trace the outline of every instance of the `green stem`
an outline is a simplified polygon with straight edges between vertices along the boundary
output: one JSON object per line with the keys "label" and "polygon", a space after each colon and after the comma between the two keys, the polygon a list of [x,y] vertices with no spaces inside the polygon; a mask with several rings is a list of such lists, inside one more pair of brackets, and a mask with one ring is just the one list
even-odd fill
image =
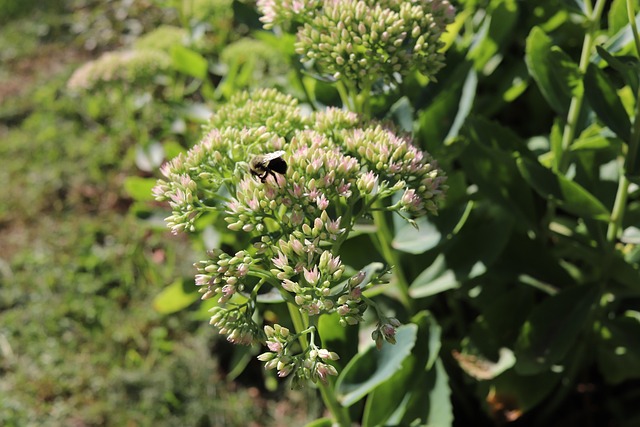
{"label": "green stem", "polygon": [[351,427],[351,420],[347,408],[344,407],[337,401],[333,386],[330,382],[325,383],[319,382],[318,386],[325,405],[333,415],[337,424],[341,427]]}
{"label": "green stem", "polygon": [[[372,237],[376,239],[382,255],[386,262],[391,266],[393,266],[397,284],[397,288],[400,300],[409,312],[413,313],[413,302],[409,294],[409,285],[402,268],[398,254],[391,246],[392,238],[392,234],[388,226],[384,210],[379,209],[375,209],[371,211],[377,230],[376,234]],[[378,200],[373,207],[383,208]]]}
{"label": "green stem", "polygon": [[623,174],[620,179],[612,212],[607,232],[607,240],[610,242],[614,242],[622,225],[622,222],[624,215],[630,182],[627,177]]}
{"label": "green stem", "polygon": [[[567,117],[567,121],[564,127],[562,142],[562,150],[561,157],[558,162],[558,169],[560,173],[565,174],[569,165],[569,160],[568,151],[575,137],[578,123],[585,95],[581,92],[572,97]],[[579,67],[579,73],[584,74],[589,63],[589,59],[594,46],[595,35],[600,19],[605,2],[604,0],[598,0],[594,9],[592,10],[590,1],[585,1],[585,5],[590,23],[589,27],[584,37]]]}
{"label": "green stem", "polygon": [[628,17],[634,38],[637,53],[640,57],[640,37],[638,33],[638,29],[637,28],[635,15],[634,4],[633,0],[627,0],[626,4],[627,6]]}
{"label": "green stem", "polygon": [[350,111],[356,112],[356,107],[353,101],[350,96],[348,91],[345,85],[342,81],[338,81],[336,84],[337,89],[344,108],[345,107]]}
{"label": "green stem", "polygon": [[303,350],[306,350],[309,346],[309,344],[306,335],[301,333],[303,331],[308,328],[308,319],[304,319],[302,314],[295,303],[290,303],[290,301],[287,305],[288,309],[296,334],[299,334],[298,339]]}
{"label": "green stem", "polygon": [[[636,164],[636,160],[640,143],[640,103],[636,103],[636,108],[634,120],[625,160],[623,171],[620,178],[610,221],[608,225],[607,235],[607,239],[610,243],[615,241],[622,226],[629,189],[630,183],[628,175],[635,173]],[[632,0],[627,0],[627,8],[628,16],[638,54],[640,55],[640,38],[636,24],[634,7]],[[640,88],[635,98],[640,100]]]}
{"label": "green stem", "polygon": [[[341,427],[348,427],[352,424],[350,418],[347,408],[343,407],[337,400],[333,387],[330,382],[325,383],[319,382],[318,384],[325,407],[328,408],[333,415],[337,424]],[[295,330],[298,335],[298,339],[304,351],[309,347],[309,344],[306,333],[301,333],[308,329],[309,319],[304,317],[295,304],[289,303],[287,305]]]}
{"label": "green stem", "polygon": [[[310,91],[305,82],[303,73],[299,67],[295,67],[295,74],[298,81],[304,93],[307,100],[314,110],[314,111],[318,111],[319,109],[317,104],[317,100],[315,96],[312,91]],[[295,65],[295,59],[293,62]]]}
{"label": "green stem", "polygon": [[355,101],[356,111],[361,114],[365,117],[369,119],[371,118],[371,105],[370,101],[371,95],[371,86],[370,82],[367,86],[363,87],[361,91],[358,92],[356,88],[352,88],[352,93]]}

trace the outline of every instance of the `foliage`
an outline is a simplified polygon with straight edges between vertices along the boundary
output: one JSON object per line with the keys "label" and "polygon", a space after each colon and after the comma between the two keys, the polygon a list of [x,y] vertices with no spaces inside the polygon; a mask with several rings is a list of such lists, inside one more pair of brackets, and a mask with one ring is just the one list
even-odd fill
{"label": "foliage", "polygon": [[[46,251],[11,251],[12,287],[2,287],[4,338],[26,357],[13,359],[3,343],[3,384],[20,391],[1,410],[3,424],[26,424],[59,407],[57,423],[79,420],[97,424],[202,422],[246,425],[266,412],[247,412],[236,421],[213,396],[230,395],[201,367],[224,355],[203,347],[211,330],[199,325],[206,317],[232,342],[253,345],[231,347],[230,377],[252,374],[273,390],[275,373],[300,387],[312,379],[329,413],[309,425],[418,425],[635,426],[640,420],[637,404],[640,366],[638,211],[639,201],[638,57],[637,0],[533,0],[459,0],[451,7],[446,1],[257,1],[258,15],[250,2],[157,0],[148,16],[137,13],[151,3],[111,1],[102,9],[92,2],[74,2],[72,20],[84,15],[89,26],[72,26],[78,46],[115,49],[107,58],[133,50],[166,58],[140,78],[124,73],[69,94],[52,85],[29,94],[49,108],[2,106],[0,117],[14,127],[0,150],[5,163],[0,173],[10,185],[0,209],[3,224],[11,224],[10,243],[22,248],[25,224],[35,223],[27,238],[60,243],[39,243]],[[167,217],[174,231],[191,231],[175,250],[169,237],[157,237],[159,217]],[[98,222],[69,221],[70,212],[96,213]],[[31,50],[52,33],[33,28]],[[158,18],[172,30],[150,33],[150,23]],[[422,159],[400,179],[397,168],[411,163],[411,157]],[[99,375],[77,375],[68,360]],[[433,170],[438,181],[433,188],[420,184]],[[167,255],[165,266],[154,261],[150,249]],[[256,359],[272,370],[255,375]],[[76,166],[89,170],[84,179],[70,172]],[[265,153],[279,162],[269,174]],[[129,219],[103,213],[129,210]],[[199,261],[190,272],[182,260]],[[4,51],[12,62],[23,53]],[[50,208],[56,221],[41,219]],[[109,70],[98,62],[98,77]],[[153,194],[172,209],[151,200]]]}
{"label": "foliage", "polygon": [[[421,25],[411,28],[413,14],[394,3],[258,1],[267,28],[296,35],[295,48],[304,63],[291,89],[304,88],[304,100],[319,111],[306,125],[278,106],[265,115],[245,114],[235,98],[218,112],[249,128],[241,135],[225,130],[229,122],[212,116],[214,132],[185,157],[180,157],[162,170],[176,188],[160,180],[155,196],[170,201],[175,213],[168,219],[174,230],[200,231],[205,225],[224,226],[223,217],[236,215],[221,234],[228,253],[215,251],[200,265],[196,282],[204,287],[205,299],[217,294],[220,304],[242,307],[242,314],[226,318],[216,306],[211,322],[242,344],[262,339],[270,350],[259,357],[283,376],[327,380],[326,373],[339,375],[337,381],[321,385],[323,399],[337,422],[343,426],[358,418],[365,425],[396,424],[475,425],[518,420],[529,425],[583,425],[594,412],[598,423],[607,419],[620,426],[634,425],[640,415],[618,403],[633,401],[640,356],[631,339],[640,326],[634,304],[638,298],[637,196],[639,135],[636,125],[638,79],[636,69],[640,41],[635,28],[635,1],[614,1],[605,9],[605,2],[518,2],[510,0],[459,3],[456,16],[439,2],[424,2],[434,7],[432,29],[448,24],[448,33],[420,36]],[[402,219],[372,213],[375,227],[340,244],[340,268],[357,270],[373,261],[385,260],[392,269],[390,285],[363,287],[365,296],[379,299],[372,316],[357,319],[372,322],[374,340],[385,336],[379,318],[389,318],[395,348],[380,344],[381,351],[358,352],[354,335],[343,329],[325,302],[296,319],[307,288],[322,289],[322,260],[313,258],[288,274],[289,258],[269,248],[273,241],[285,241],[290,218],[277,215],[302,204],[277,198],[280,191],[307,181],[312,159],[305,172],[298,172],[298,129],[319,129],[312,119],[327,108],[320,102],[331,89],[338,92],[343,107],[360,114],[366,129],[372,116],[389,118],[411,132],[448,173],[448,197],[438,216],[414,219],[417,233]],[[263,182],[249,177],[243,160],[279,149],[289,165],[283,179],[277,174]],[[272,311],[277,312],[275,329],[268,325],[262,337],[254,321]],[[355,213],[353,206],[331,198],[328,210],[349,217]],[[267,282],[279,292],[263,301],[255,288]],[[406,60],[428,39],[434,54]],[[254,262],[263,249],[278,269]],[[340,147],[341,119],[336,118],[331,140]],[[369,237],[378,253],[356,254]],[[580,393],[598,398],[592,406],[580,406]],[[318,356],[335,367],[321,374]],[[446,73],[433,77],[446,53]],[[388,17],[387,32],[376,27],[381,16]],[[274,223],[253,218],[274,211]],[[289,350],[298,338],[304,358]],[[347,232],[372,225],[358,220]],[[327,219],[312,210],[321,229]],[[362,147],[381,143],[379,134]],[[200,215],[218,209],[208,221]],[[253,207],[239,212],[243,200]],[[245,273],[261,280],[245,282]],[[251,304],[232,299],[237,293]],[[262,125],[267,127],[256,134],[250,131]],[[214,186],[205,191],[200,180]]]}

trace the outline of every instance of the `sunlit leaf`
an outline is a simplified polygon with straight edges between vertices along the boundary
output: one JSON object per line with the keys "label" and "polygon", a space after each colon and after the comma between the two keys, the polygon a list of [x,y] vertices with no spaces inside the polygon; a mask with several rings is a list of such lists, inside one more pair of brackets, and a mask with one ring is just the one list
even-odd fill
{"label": "sunlit leaf", "polygon": [[490,3],[484,23],[478,32],[478,37],[469,52],[468,58],[474,61],[474,68],[480,72],[489,60],[500,51],[504,43],[509,40],[514,26],[517,22],[518,14],[518,3],[514,0],[497,0]]}
{"label": "sunlit leaf", "polygon": [[[412,323],[418,325],[417,341],[411,352],[411,356],[405,359],[400,370],[389,379],[376,388],[367,400],[363,417],[363,426],[394,425],[400,425],[409,424],[399,421],[403,419],[415,420],[420,418],[424,423],[433,414],[438,411],[439,407],[430,402],[430,394],[434,392],[429,383],[428,378],[434,378],[433,367],[437,364],[438,356],[441,346],[440,340],[441,332],[440,328],[431,314],[423,311],[412,318]],[[419,406],[414,404],[420,402]]]}
{"label": "sunlit leaf", "polygon": [[172,47],[171,52],[173,66],[177,71],[204,81],[207,77],[208,71],[208,64],[206,59],[198,53],[183,46],[176,45]]}
{"label": "sunlit leaf", "polygon": [[434,224],[424,217],[416,219],[417,228],[410,224],[404,224],[396,233],[395,237],[392,242],[392,246],[399,251],[415,254],[423,253],[430,249],[434,248],[441,241],[442,237],[440,232]]}
{"label": "sunlit leaf", "polygon": [[152,193],[152,189],[155,185],[157,180],[153,178],[146,178],[134,176],[126,177],[124,184],[124,188],[128,195],[137,201],[151,201],[155,199]]}
{"label": "sunlit leaf", "polygon": [[305,427],[330,427],[334,426],[334,420],[331,418],[320,418],[318,419],[306,424]]}
{"label": "sunlit leaf", "polygon": [[527,38],[525,60],[530,73],[535,80],[541,92],[551,108],[561,115],[566,116],[572,96],[582,92],[581,76],[576,63],[558,47],[553,45],[552,40],[538,27],[534,27]]}
{"label": "sunlit leaf", "polygon": [[178,279],[162,290],[153,300],[153,308],[158,312],[164,314],[170,314],[181,310],[189,306],[197,300],[198,300],[200,296],[195,285],[192,280]]}
{"label": "sunlit leaf", "polygon": [[385,342],[381,350],[377,350],[373,345],[366,351],[355,356],[345,368],[338,378],[335,389],[339,402],[344,406],[350,406],[361,399],[385,381],[392,377],[401,367],[403,362],[409,355],[416,342],[417,325],[409,324],[398,328],[396,334],[396,344],[389,344]]}

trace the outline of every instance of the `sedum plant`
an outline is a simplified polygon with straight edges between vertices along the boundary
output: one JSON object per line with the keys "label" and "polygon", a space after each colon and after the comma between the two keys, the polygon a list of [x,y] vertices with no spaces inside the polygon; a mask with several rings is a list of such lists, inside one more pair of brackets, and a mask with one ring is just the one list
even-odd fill
{"label": "sedum plant", "polygon": [[[446,175],[434,159],[391,125],[370,119],[370,99],[376,85],[396,86],[409,72],[417,71],[432,79],[443,64],[441,34],[453,18],[453,7],[445,0],[401,2],[339,1],[320,2],[258,1],[264,27],[297,30],[296,51],[314,76],[336,84],[344,109],[328,107],[311,112],[292,97],[270,88],[236,94],[214,112],[199,143],[161,167],[162,177],[152,191],[157,201],[168,202],[172,211],[166,223],[174,233],[201,231],[204,224],[222,224],[232,236],[227,247],[208,250],[206,258],[196,263],[196,281],[203,299],[215,301],[210,322],[234,344],[266,346],[257,358],[281,377],[291,377],[294,388],[313,382],[319,387],[325,403],[340,426],[352,425],[348,407],[391,378],[414,347],[430,351],[427,373],[442,372],[440,363],[434,371],[438,347],[423,341],[439,330],[426,312],[415,313],[409,287],[392,244],[388,222],[393,214],[417,228],[417,218],[437,214],[446,190]],[[374,363],[375,355],[358,365],[357,340],[346,340],[350,328],[369,334],[380,354],[379,370],[358,386],[358,366]],[[367,263],[350,265],[354,257],[350,239],[368,233],[376,250],[371,252]],[[427,420],[424,408],[406,408],[407,418]]]}
{"label": "sedum plant", "polygon": [[409,72],[418,71],[430,79],[435,79],[435,75],[444,65],[443,42],[440,37],[454,18],[454,8],[447,0],[409,1],[390,0],[380,1],[363,0],[325,1],[258,0],[257,5],[263,15],[261,19],[266,29],[278,26],[288,30],[297,29],[295,48],[302,61],[322,79],[337,82],[344,103],[353,110],[358,108],[357,104],[349,104],[348,99],[360,98],[361,103],[366,101],[375,85],[397,85]]}
{"label": "sedum plant", "polygon": [[[368,121],[353,113],[334,108],[306,114],[293,98],[270,89],[263,89],[252,94],[240,93],[214,114],[202,140],[185,154],[180,155],[162,167],[163,179],[159,180],[154,190],[155,199],[170,203],[172,214],[166,221],[173,232],[196,231],[198,222],[208,215],[219,216],[246,246],[231,254],[215,248],[207,253],[207,258],[196,263],[196,282],[204,299],[215,299],[218,303],[212,310],[211,322],[234,344],[266,344],[268,350],[259,356],[267,368],[276,368],[280,377],[293,376],[294,386],[301,386],[308,380],[327,383],[327,376],[338,374],[331,362],[340,357],[333,349],[323,347],[317,328],[321,315],[334,315],[343,327],[359,325],[369,306],[376,321],[371,336],[379,348],[386,341],[394,344],[399,321],[394,316],[387,316],[367,294],[368,289],[387,280],[386,269],[352,269],[342,261],[342,246],[364,223],[373,223],[376,215],[393,212],[411,222],[417,217],[436,213],[444,196],[446,176],[429,154],[418,149],[410,139],[379,123]],[[266,173],[262,178],[254,175],[255,162],[275,151],[286,164],[286,171]],[[291,320],[289,324],[267,324],[263,316],[263,304],[286,303]],[[405,301],[407,289],[401,289]]]}

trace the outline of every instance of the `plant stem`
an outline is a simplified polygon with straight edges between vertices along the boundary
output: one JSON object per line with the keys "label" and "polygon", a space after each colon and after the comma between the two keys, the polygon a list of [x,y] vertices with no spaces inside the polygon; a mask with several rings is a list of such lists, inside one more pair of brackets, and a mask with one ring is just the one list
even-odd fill
{"label": "plant stem", "polygon": [[622,174],[619,181],[615,201],[607,231],[607,240],[612,243],[617,237],[620,227],[621,229],[628,193],[629,185],[630,183],[626,175]]}
{"label": "plant stem", "polygon": [[337,400],[334,391],[333,385],[329,382],[325,383],[319,382],[318,385],[320,391],[325,405],[333,415],[337,424],[341,427],[351,427],[351,420],[347,408],[343,407]]}
{"label": "plant stem", "polygon": [[[635,116],[632,128],[624,165],[623,172],[620,177],[610,221],[608,225],[607,234],[607,239],[610,243],[615,241],[622,226],[630,183],[628,175],[635,173],[636,164],[636,160],[640,143],[640,104],[636,103],[636,107]],[[628,16],[638,54],[640,55],[640,38],[636,24],[633,3],[631,0],[627,0],[627,8]],[[639,87],[636,99],[640,99],[640,89]]]}
{"label": "plant stem", "polygon": [[[393,267],[397,283],[396,287],[399,292],[399,298],[402,303],[411,314],[413,311],[413,302],[409,294],[409,285],[403,272],[398,254],[393,249],[391,245],[392,239],[392,234],[388,226],[384,210],[380,209],[372,209],[372,215],[378,232],[372,237],[376,239],[382,255],[386,262]],[[381,203],[377,200],[372,207],[376,208],[382,208]]]}
{"label": "plant stem", "polygon": [[627,6],[628,17],[635,43],[637,52],[640,57],[640,36],[638,35],[638,31],[636,23],[635,13],[634,6],[634,2],[631,0],[627,0],[626,4]]}
{"label": "plant stem", "polygon": [[[584,99],[584,93],[578,93],[572,97],[562,138],[562,148],[561,157],[558,162],[558,172],[565,174],[569,165],[569,160],[568,151],[575,137],[578,123]],[[582,49],[579,66],[579,72],[583,75],[586,71],[593,48],[595,36],[605,2],[604,0],[598,0],[594,9],[592,9],[590,1],[585,1],[585,5],[590,23],[583,41]]]}
{"label": "plant stem", "polygon": [[293,324],[295,329],[296,333],[299,334],[298,339],[303,350],[306,350],[309,346],[309,344],[306,335],[300,333],[308,328],[308,319],[304,319],[297,306],[293,303],[287,303],[288,310]]}
{"label": "plant stem", "polygon": [[[333,415],[337,423],[341,427],[350,427],[351,422],[348,411],[338,401],[335,395],[333,387],[330,382],[325,383],[319,382],[318,385],[326,408],[328,408]],[[309,328],[309,319],[302,315],[297,306],[291,303],[287,303],[288,310],[295,329],[296,333],[299,334],[298,339],[304,351],[310,346],[306,334],[302,332]]]}
{"label": "plant stem", "polygon": [[342,81],[338,81],[336,84],[336,87],[340,96],[343,106],[347,108],[347,110],[351,111],[356,112],[356,107],[346,87]]}

